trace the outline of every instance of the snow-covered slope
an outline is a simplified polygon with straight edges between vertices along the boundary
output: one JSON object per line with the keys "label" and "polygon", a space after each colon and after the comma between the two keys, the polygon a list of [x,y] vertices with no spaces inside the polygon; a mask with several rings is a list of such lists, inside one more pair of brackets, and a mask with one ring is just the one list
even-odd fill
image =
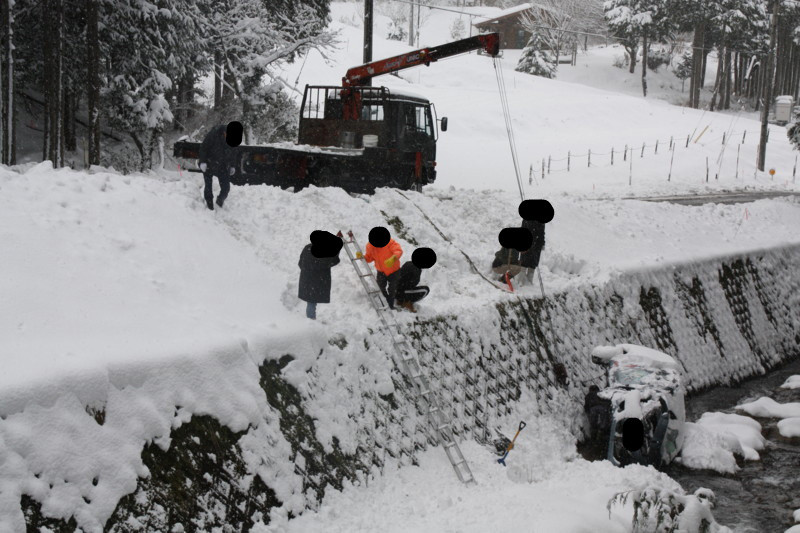
{"label": "snow-covered slope", "polygon": [[[631,76],[611,65],[611,59],[561,67],[567,80],[574,79],[582,83],[545,79],[513,71],[520,52],[506,50],[499,63],[503,70],[526,192],[533,196],[553,196],[564,190],[584,195],[619,196],[748,187],[797,189],[793,175],[794,157],[783,127],[771,126],[767,165],[777,170],[774,179],[765,173],[754,174],[759,123],[743,113],[714,113],[674,106],[662,100],[586,86],[595,79],[598,87],[617,87],[604,82],[610,78]],[[422,94],[435,103],[438,115],[449,117],[449,130],[439,135],[437,187],[517,190],[492,58],[472,53],[400,72],[399,77],[386,75],[375,79],[375,84]],[[300,90],[306,84],[339,84],[347,68],[362,63],[361,19],[356,15],[358,3],[333,3],[333,28],[340,30],[341,49],[326,52],[327,62],[316,50],[287,68],[285,79],[296,82]],[[449,27],[458,14],[432,10],[422,28],[420,46],[438,45],[451,40]],[[405,43],[383,40],[386,19],[378,17],[373,57],[379,59],[412,50]],[[542,161],[552,157],[550,173],[541,181]],[[670,138],[676,143],[671,180],[667,181],[671,166]],[[634,150],[635,156],[622,160],[626,145]],[[573,75],[573,69],[590,70],[589,74]],[[610,166],[612,147],[615,152],[614,166]],[[529,186],[531,169],[536,180]],[[729,142],[723,151],[723,134]],[[711,180],[706,184],[706,164]],[[571,152],[569,173],[566,161]],[[687,149],[687,135],[693,138]],[[587,155],[593,153],[590,167]],[[659,139],[658,155],[654,147]],[[641,158],[643,144],[647,145]]]}

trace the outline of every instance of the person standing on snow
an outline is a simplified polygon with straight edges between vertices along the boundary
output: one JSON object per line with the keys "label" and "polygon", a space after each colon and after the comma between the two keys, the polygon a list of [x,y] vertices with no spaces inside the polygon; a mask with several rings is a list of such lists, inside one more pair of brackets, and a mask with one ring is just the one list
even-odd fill
{"label": "person standing on snow", "polygon": [[545,244],[545,224],[536,220],[523,220],[521,227],[528,229],[532,233],[533,241],[531,247],[527,250],[521,253],[519,262],[522,272],[521,278],[530,284],[533,283],[534,273],[539,264],[540,257]]}
{"label": "person standing on snow", "polygon": [[519,214],[523,220],[521,227],[529,231],[532,239],[531,246],[520,254],[520,266],[525,269],[520,278],[529,283],[533,282],[534,272],[538,267],[542,251],[545,246],[545,225],[554,218],[554,210],[549,201],[541,199],[528,199],[521,202],[518,209]]}
{"label": "person standing on snow", "polygon": [[306,317],[315,321],[317,303],[330,303],[331,281],[331,268],[340,262],[338,255],[343,245],[342,240],[326,231],[317,230],[311,233],[310,239],[311,243],[306,245],[302,250],[298,264],[300,271],[298,290],[298,297],[307,303],[306,310]]}
{"label": "person standing on snow", "polygon": [[[377,283],[385,298],[390,309],[394,309],[394,304],[399,278],[400,262],[399,260],[403,253],[399,244],[391,238],[388,230],[384,227],[374,227],[369,234],[369,241],[363,256],[367,263],[374,262],[377,272]],[[356,257],[362,257],[359,252]]]}
{"label": "person standing on snow", "polygon": [[[211,129],[202,142],[199,154],[199,166],[204,176],[205,185],[204,190],[204,196],[208,209],[213,210],[213,177],[217,176],[220,186],[220,193],[215,203],[221,208],[230,190],[230,178],[235,172],[235,147],[241,143],[241,124],[237,122],[232,122],[227,125],[218,125]],[[238,143],[236,138],[238,132]]]}

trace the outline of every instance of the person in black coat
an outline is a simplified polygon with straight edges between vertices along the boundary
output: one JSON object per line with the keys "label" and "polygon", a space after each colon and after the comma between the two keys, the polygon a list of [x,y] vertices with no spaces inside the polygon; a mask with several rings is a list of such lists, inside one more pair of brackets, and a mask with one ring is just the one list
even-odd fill
{"label": "person in black coat", "polygon": [[212,185],[214,175],[219,179],[220,191],[216,204],[221,208],[230,190],[230,177],[235,173],[235,148],[227,143],[227,125],[217,125],[206,136],[201,145],[198,159],[200,168],[203,173],[205,183],[204,196],[208,209],[214,210]]}
{"label": "person in black coat", "polygon": [[316,319],[316,307],[318,303],[329,303],[331,288],[331,268],[339,263],[338,250],[335,255],[329,255],[325,253],[312,254],[312,244],[307,244],[302,250],[298,264],[300,268],[300,274],[298,292],[298,297],[307,303],[306,312],[307,318]]}
{"label": "person in black coat", "polygon": [[412,312],[416,312],[412,303],[419,301],[428,295],[430,291],[429,287],[419,285],[421,277],[421,269],[415,265],[413,262],[407,262],[399,269],[399,278],[395,298],[398,304],[404,308]]}
{"label": "person in black coat", "polygon": [[521,227],[528,229],[531,233],[533,238],[532,244],[530,248],[520,254],[520,266],[525,269],[524,273],[522,277],[529,283],[533,282],[534,271],[538,266],[542,250],[545,245],[545,224],[534,220],[523,220]]}

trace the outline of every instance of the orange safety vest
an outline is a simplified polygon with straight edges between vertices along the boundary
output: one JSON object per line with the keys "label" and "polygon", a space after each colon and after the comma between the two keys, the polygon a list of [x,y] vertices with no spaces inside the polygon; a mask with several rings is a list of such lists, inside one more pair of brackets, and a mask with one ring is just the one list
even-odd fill
{"label": "orange safety vest", "polygon": [[[403,252],[399,244],[395,240],[390,239],[389,243],[385,246],[381,248],[374,247],[373,245],[368,243],[366,246],[366,252],[364,257],[367,262],[374,262],[377,270],[388,276],[400,269],[400,258]],[[397,258],[391,267],[385,266],[384,262],[393,255]]]}

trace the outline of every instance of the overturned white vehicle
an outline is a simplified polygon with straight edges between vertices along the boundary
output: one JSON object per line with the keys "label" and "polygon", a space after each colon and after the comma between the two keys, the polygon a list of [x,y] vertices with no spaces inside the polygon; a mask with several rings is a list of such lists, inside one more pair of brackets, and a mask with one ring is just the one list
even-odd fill
{"label": "overturned white vehicle", "polygon": [[610,402],[610,409],[606,409],[608,436],[607,459],[615,465],[622,466],[634,463],[650,465],[659,468],[670,463],[680,452],[684,439],[685,410],[684,401],[685,392],[679,365],[672,357],[653,349],[631,344],[621,344],[614,346],[601,346],[594,349],[591,355],[593,362],[607,367],[608,386],[596,394],[599,398]]}

